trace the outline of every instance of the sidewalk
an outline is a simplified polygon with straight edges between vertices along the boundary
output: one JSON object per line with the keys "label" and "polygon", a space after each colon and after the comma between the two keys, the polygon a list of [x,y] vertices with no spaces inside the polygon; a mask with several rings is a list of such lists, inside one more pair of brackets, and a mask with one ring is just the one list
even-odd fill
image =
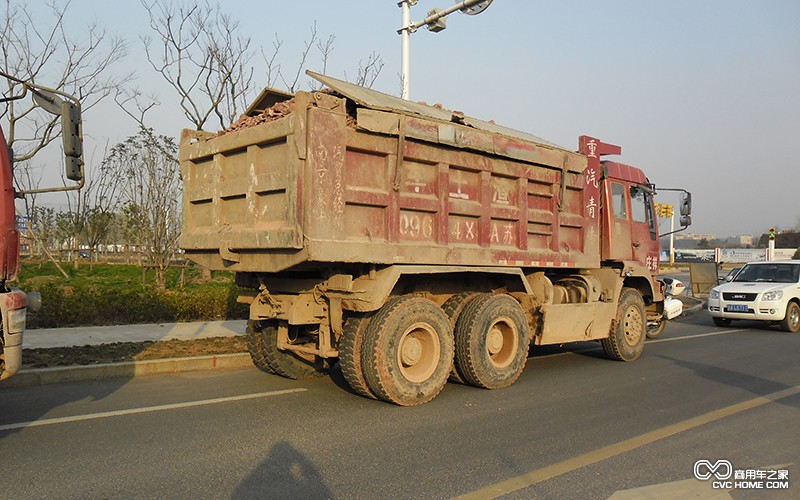
{"label": "sidewalk", "polygon": [[[168,340],[172,339],[187,340],[215,337],[231,337],[245,334],[246,320],[219,321],[106,326],[26,330],[23,337],[23,349],[96,345],[120,342],[134,342]],[[0,383],[0,390],[64,382],[116,378],[127,379],[139,376],[205,370],[254,367],[248,353],[239,353],[179,358],[161,359],[90,365],[59,366],[47,368],[23,368],[16,374]]]}
{"label": "sidewalk", "polygon": [[245,334],[246,320],[228,320],[220,321],[126,325],[102,326],[26,330],[23,336],[23,348],[46,348],[91,345],[97,345],[118,342],[132,342],[170,340],[174,339],[183,340],[189,340],[213,337],[231,337]]}

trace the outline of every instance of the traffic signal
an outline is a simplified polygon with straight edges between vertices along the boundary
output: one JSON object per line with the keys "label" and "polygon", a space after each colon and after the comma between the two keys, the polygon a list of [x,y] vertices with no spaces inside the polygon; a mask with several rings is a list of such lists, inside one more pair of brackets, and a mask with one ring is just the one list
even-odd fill
{"label": "traffic signal", "polygon": [[774,241],[776,237],[776,229],[773,227],[772,226],[769,230],[769,239],[770,241]]}
{"label": "traffic signal", "polygon": [[665,205],[665,217],[669,218],[673,216],[673,206],[668,204],[669,205]]}

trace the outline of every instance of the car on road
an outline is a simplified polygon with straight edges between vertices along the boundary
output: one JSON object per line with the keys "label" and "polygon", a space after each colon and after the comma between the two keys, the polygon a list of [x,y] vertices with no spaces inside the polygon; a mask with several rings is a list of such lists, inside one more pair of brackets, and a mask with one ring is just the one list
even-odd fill
{"label": "car on road", "polygon": [[732,268],[724,277],[718,277],[719,281],[724,282],[729,282],[733,280],[742,268],[741,266],[740,266]]}
{"label": "car on road", "polygon": [[797,333],[800,329],[800,260],[787,260],[785,261],[751,262],[744,266],[731,281],[720,285],[712,289],[708,299],[708,310],[717,326],[728,327],[732,320],[754,320],[780,323],[781,328],[788,332]]}

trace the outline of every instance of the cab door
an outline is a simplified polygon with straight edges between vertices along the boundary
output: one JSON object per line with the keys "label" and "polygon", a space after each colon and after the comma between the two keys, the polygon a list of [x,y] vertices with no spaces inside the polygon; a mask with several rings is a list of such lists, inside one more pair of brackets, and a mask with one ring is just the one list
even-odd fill
{"label": "cab door", "polygon": [[630,229],[631,239],[632,260],[644,265],[654,274],[658,274],[659,254],[659,247],[656,220],[652,200],[651,191],[647,188],[634,184],[629,186],[630,217],[631,221]]}
{"label": "cab door", "polygon": [[606,184],[606,199],[608,208],[604,223],[606,236],[603,242],[603,260],[628,261],[632,259],[631,221],[630,216],[628,188],[626,183],[615,180],[609,180]]}

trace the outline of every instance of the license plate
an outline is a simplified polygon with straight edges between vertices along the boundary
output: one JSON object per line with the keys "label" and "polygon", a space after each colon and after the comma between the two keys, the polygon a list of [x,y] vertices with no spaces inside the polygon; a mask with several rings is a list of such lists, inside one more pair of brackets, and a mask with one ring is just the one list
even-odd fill
{"label": "license plate", "polygon": [[733,312],[748,312],[748,305],[732,304],[727,306],[727,310]]}

